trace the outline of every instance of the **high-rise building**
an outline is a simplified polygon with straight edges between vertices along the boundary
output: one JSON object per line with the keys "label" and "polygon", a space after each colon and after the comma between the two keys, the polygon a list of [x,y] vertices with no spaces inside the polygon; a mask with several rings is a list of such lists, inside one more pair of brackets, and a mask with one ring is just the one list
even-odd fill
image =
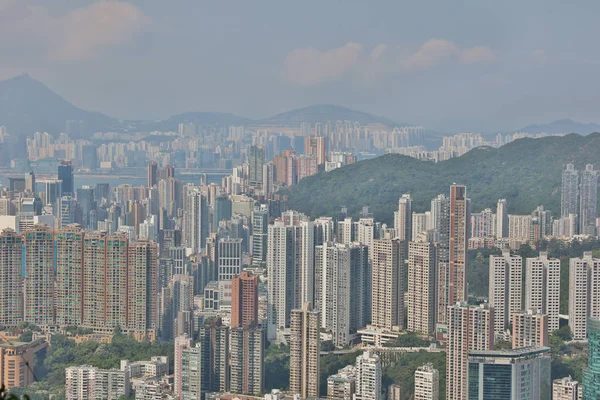
{"label": "high-rise building", "polygon": [[[180,379],[175,378],[175,395],[178,400],[203,400],[206,393],[210,391],[209,372],[208,370],[209,362],[204,355],[201,343],[194,344],[196,345],[184,347],[181,352],[181,367],[175,366],[176,375],[179,368],[181,372]],[[178,394],[178,381],[181,386],[181,389]]]}
{"label": "high-rise building", "polygon": [[29,171],[25,176],[25,191],[32,194],[35,194],[36,188],[36,179],[35,174],[33,171]]}
{"label": "high-rise building", "polygon": [[248,162],[249,164],[248,181],[249,185],[254,186],[261,186],[263,181],[263,166],[265,157],[264,156],[264,148],[261,146],[251,146],[249,150]]}
{"label": "high-rise building", "polygon": [[198,340],[201,346],[202,354],[202,360],[204,368],[207,372],[209,385],[202,388],[203,392],[205,390],[219,392],[226,392],[229,388],[229,327],[222,325],[221,319],[217,318],[216,320],[210,321],[210,323],[200,327]]}
{"label": "high-rise building", "polygon": [[319,397],[320,377],[320,316],[318,311],[311,310],[311,305],[308,303],[304,303],[301,309],[292,310],[290,326],[291,327],[290,344],[290,392],[300,395],[302,399]]}
{"label": "high-rise building", "polygon": [[372,306],[371,321],[374,326],[387,329],[391,329],[394,327],[402,327],[404,318],[404,302],[403,283],[404,275],[403,268],[404,264],[403,241],[396,239],[379,239],[374,241],[372,263]]}
{"label": "high-rise building", "polygon": [[411,238],[416,241],[417,236],[423,233],[426,233],[428,229],[428,217],[431,216],[427,213],[418,213],[412,212],[412,231]]}
{"label": "high-rise building", "polygon": [[153,161],[149,163],[148,167],[148,171],[147,186],[150,187],[154,187],[158,182],[158,167],[156,162],[154,161]]}
{"label": "high-rise building", "polygon": [[316,160],[318,165],[323,165],[327,161],[326,156],[326,142],[325,137],[317,136],[310,136],[305,138],[305,148],[306,154],[312,155]]}
{"label": "high-rise building", "polygon": [[356,358],[356,392],[353,399],[360,400],[378,400],[382,398],[382,369],[380,359],[378,355],[369,351],[364,352]]}
{"label": "high-rise building", "polygon": [[583,388],[579,385],[578,381],[573,380],[570,375],[566,377],[553,380],[552,385],[552,400],[580,400],[582,397]]}
{"label": "high-rise building", "polygon": [[525,294],[525,310],[536,310],[540,313],[547,315],[548,323],[548,332],[551,333],[559,328],[560,296],[560,259],[549,259],[546,252],[540,252],[538,257],[526,259]]}
{"label": "high-rise building", "polygon": [[406,243],[412,239],[412,200],[410,194],[403,194],[399,200],[398,207],[398,211],[394,212],[394,228],[396,233],[396,237],[403,241]]}
{"label": "high-rise building", "polygon": [[437,247],[428,241],[421,235],[414,241],[409,242],[408,251],[408,279],[407,330],[425,335],[433,335],[435,330],[436,316],[436,295]]}
{"label": "high-rise building", "polygon": [[69,367],[65,369],[66,382],[65,389],[66,400],[85,400],[108,399],[117,399],[123,397],[129,397],[131,389],[130,374],[129,370],[116,370],[118,369],[105,370],[85,365]]}
{"label": "high-rise building", "polygon": [[489,261],[489,303],[494,309],[494,332],[499,335],[503,334],[508,327],[511,321],[511,315],[516,312],[522,310],[522,258],[518,255],[511,255],[509,250],[505,250],[501,256],[490,256]]}
{"label": "high-rise building", "polygon": [[494,344],[493,319],[494,310],[487,305],[470,306],[463,302],[448,307],[448,338],[446,356],[446,400],[463,400],[468,398],[468,353],[475,350],[491,350]]}
{"label": "high-rise building", "polygon": [[56,323],[63,326],[78,326],[82,324],[84,307],[83,300],[83,262],[84,233],[78,225],[72,225],[61,229],[55,234],[56,252]]}
{"label": "high-rise building", "polygon": [[217,252],[218,256],[217,261],[217,278],[219,281],[224,280],[230,280],[235,276],[241,274],[242,262],[242,239],[220,238],[218,242],[218,248]]}
{"label": "high-rise building", "polygon": [[253,264],[258,266],[266,264],[267,255],[268,231],[268,206],[265,204],[255,205],[252,214],[252,260]]}
{"label": "high-rise building", "polygon": [[308,221],[304,215],[293,211],[287,211],[272,225],[268,225],[268,248],[267,252],[268,290],[269,306],[268,311],[269,325],[268,338],[273,339],[276,334],[276,330],[280,330],[290,326],[290,314],[292,309],[301,307],[303,300],[314,300],[314,227],[312,222]]}
{"label": "high-rise building", "polygon": [[516,399],[515,400],[533,399],[537,400],[550,399],[551,391],[550,367],[551,361],[549,347],[531,346],[522,348],[492,351],[484,351],[478,350],[469,352],[468,365],[469,374],[468,379],[468,399],[487,400]]}
{"label": "high-rise building", "polygon": [[241,274],[232,278],[232,295],[231,318],[231,329],[242,327],[253,326],[258,324],[258,276],[253,275],[244,270]]}
{"label": "high-rise building", "polygon": [[530,309],[525,311],[516,312],[512,314],[512,347],[515,348],[530,346],[534,345],[543,346],[549,346],[548,335],[548,316]]}
{"label": "high-rise building", "polygon": [[127,328],[137,332],[144,333],[156,330],[158,325],[158,249],[156,244],[147,240],[140,240],[130,244],[128,252],[127,279]]}
{"label": "high-rise building", "polygon": [[449,291],[448,286],[449,259],[450,213],[450,199],[441,193],[431,201],[431,216],[434,242],[438,242],[437,269],[437,275],[436,279],[438,287],[436,292],[437,298],[436,297],[437,322],[444,325],[447,320],[448,295]]}
{"label": "high-rise building", "polygon": [[3,229],[0,235],[0,327],[12,327],[23,321],[23,282],[22,277],[23,237],[11,229]]}
{"label": "high-rise building", "polygon": [[578,208],[579,178],[578,171],[575,169],[573,164],[568,164],[562,174],[561,203],[561,218],[567,217],[571,214],[579,215]]}
{"label": "high-rise building", "polygon": [[439,400],[439,371],[433,367],[433,364],[429,363],[420,367],[415,371],[414,378],[414,400]]}
{"label": "high-rise building", "polygon": [[58,178],[62,183],[61,191],[63,195],[75,195],[74,188],[74,180],[73,169],[70,161],[66,160],[62,161],[58,167]]}
{"label": "high-rise building", "polygon": [[589,319],[588,346],[588,365],[583,375],[583,400],[590,400],[600,398],[600,319],[596,317]]}
{"label": "high-rise building", "polygon": [[580,226],[578,231],[582,234],[586,234],[594,236],[596,232],[597,202],[598,186],[598,171],[595,171],[592,164],[587,164],[581,175],[580,207],[579,220]]}
{"label": "high-rise building", "polygon": [[209,210],[207,198],[197,187],[191,187],[187,192],[184,198],[183,223],[183,239],[187,248],[191,249],[192,253],[199,253],[206,248],[206,241],[209,234]]}
{"label": "high-rise building", "polygon": [[174,381],[173,390],[174,394],[177,399],[181,399],[182,395],[183,385],[183,358],[184,350],[191,347],[192,343],[192,339],[187,335],[181,335],[183,336],[176,337],[174,341]]}
{"label": "high-rise building", "polygon": [[25,388],[34,382],[34,373],[33,366],[35,363],[35,353],[49,346],[43,339],[38,339],[27,343],[19,343],[15,344],[5,343],[0,343],[0,387],[4,387],[9,390],[18,387]]}
{"label": "high-rise building", "polygon": [[350,245],[329,242],[315,247],[315,261],[316,281],[315,308],[321,311],[321,327],[331,332],[333,344],[340,347],[348,344],[353,339],[351,335],[361,328],[368,322],[370,294],[370,274],[367,246],[355,242]]}
{"label": "high-rise building", "polygon": [[573,339],[582,340],[587,337],[587,324],[589,318],[600,318],[600,288],[594,283],[600,281],[600,259],[593,258],[591,252],[584,252],[583,258],[571,258],[569,270],[569,326],[572,333]]}
{"label": "high-rise building", "polygon": [[25,256],[24,306],[24,321],[32,324],[41,325],[49,325],[54,323],[55,301],[54,282],[55,282],[54,259],[54,238],[50,229],[44,225],[36,225],[24,232]]}
{"label": "high-rise building", "polygon": [[497,204],[496,217],[496,239],[508,238],[508,207],[506,199],[499,199]]}
{"label": "high-rise building", "polygon": [[344,244],[349,244],[353,242],[355,238],[353,228],[352,217],[344,217],[344,219],[338,221],[337,226],[337,242]]}
{"label": "high-rise building", "polygon": [[263,393],[264,379],[264,342],[265,334],[262,328],[252,327],[254,328],[247,327],[243,328],[235,328],[231,330],[231,356],[230,391],[236,393],[254,395],[260,395]]}
{"label": "high-rise building", "polygon": [[466,280],[467,272],[467,265],[469,210],[469,200],[466,196],[466,187],[461,185],[451,185],[450,190],[449,257],[449,261],[448,286],[449,290],[448,299],[448,305],[467,300],[467,284]]}

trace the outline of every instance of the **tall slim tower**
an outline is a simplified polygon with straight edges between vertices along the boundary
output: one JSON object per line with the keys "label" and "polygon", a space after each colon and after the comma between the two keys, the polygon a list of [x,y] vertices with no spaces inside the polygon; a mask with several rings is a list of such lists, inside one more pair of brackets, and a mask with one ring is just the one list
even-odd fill
{"label": "tall slim tower", "polygon": [[496,238],[500,239],[501,238],[508,238],[508,207],[506,199],[499,199],[497,204],[496,219]]}
{"label": "tall slim tower", "polygon": [[268,240],[267,236],[268,224],[268,207],[264,204],[259,205],[255,205],[252,214],[252,264],[258,266],[266,264],[267,254],[267,244]]}
{"label": "tall slim tower", "polygon": [[70,161],[64,160],[66,161],[62,161],[58,167],[58,179],[62,181],[61,191],[63,195],[74,195],[74,180],[73,169]]}
{"label": "tall slim tower", "polygon": [[521,256],[515,255],[511,255],[509,250],[505,250],[501,256],[490,256],[489,261],[489,303],[494,309],[494,330],[496,334],[502,334],[508,327],[511,320],[512,313],[517,312],[522,310],[522,260]]}
{"label": "tall slim tower", "polygon": [[450,243],[449,239],[450,233],[450,201],[447,196],[440,194],[431,201],[431,216],[434,239],[439,245],[437,257],[438,264],[436,281],[438,286],[437,291],[436,308],[437,312],[436,321],[444,325],[447,320],[447,311],[449,290],[448,286],[449,276],[449,249]]}
{"label": "tall slim tower", "polygon": [[560,298],[560,259],[549,259],[546,252],[540,252],[539,256],[535,258],[526,258],[526,265],[525,290],[525,309],[530,310],[535,309],[539,312],[547,315],[548,323],[548,333],[553,332],[559,328]]}
{"label": "tall slim tower", "polygon": [[587,164],[584,171],[582,170],[580,200],[580,212],[579,216],[580,227],[579,232],[582,234],[588,234],[594,236],[596,233],[597,199],[598,189],[598,171],[595,171],[592,164]]}
{"label": "tall slim tower", "polygon": [[23,237],[11,229],[3,229],[0,236],[0,326],[7,327],[12,327],[23,321],[23,286],[22,273]]}
{"label": "tall slim tower", "polygon": [[578,200],[579,184],[578,171],[575,169],[573,164],[568,164],[562,174],[561,203],[561,218],[567,217],[571,214],[578,215]]}
{"label": "tall slim tower", "polygon": [[318,311],[311,310],[311,305],[308,303],[304,303],[301,309],[296,309],[291,312],[290,360],[290,390],[292,393],[299,394],[302,399],[319,397],[320,377],[320,316]]}
{"label": "tall slim tower", "polygon": [[436,314],[436,293],[437,247],[433,244],[427,241],[421,236],[419,241],[413,241],[409,242],[408,256],[408,295],[407,330],[425,335],[433,335],[435,330]]}
{"label": "tall slim tower", "polygon": [[198,253],[206,249],[206,240],[209,234],[209,211],[208,202],[206,196],[200,191],[198,187],[192,187],[187,190],[184,200],[183,221],[183,238],[185,242],[185,247],[190,248],[193,253]]}
{"label": "tall slim tower", "polygon": [[202,391],[226,392],[229,388],[229,327],[222,325],[220,318],[199,328],[199,342],[201,347],[202,355],[203,374],[207,377],[208,384],[203,386]]}
{"label": "tall slim tower", "polygon": [[157,246],[154,242],[147,240],[140,240],[130,244],[127,271],[127,326],[130,330],[134,330],[142,334],[148,334],[149,331],[158,329],[158,257]]}
{"label": "tall slim tower", "polygon": [[314,224],[306,219],[305,215],[292,211],[287,211],[272,225],[268,225],[268,241],[267,260],[269,307],[268,311],[269,319],[269,330],[268,334],[270,339],[275,338],[276,330],[289,327],[291,310],[300,307],[306,299],[314,299]]}
{"label": "tall slim tower", "polygon": [[467,284],[466,280],[467,262],[468,240],[469,208],[469,201],[466,196],[466,187],[461,185],[451,185],[450,190],[449,241],[449,249],[448,268],[447,272],[442,272],[440,267],[440,272],[447,280],[444,286],[447,287],[447,298],[444,304],[439,305],[445,309],[448,306],[467,299]]}
{"label": "tall slim tower", "polygon": [[600,278],[600,259],[593,258],[591,252],[584,252],[583,258],[571,258],[569,268],[569,326],[572,333],[573,339],[582,340],[587,337],[587,326],[589,318],[600,318],[600,289],[596,283]]}
{"label": "tall slim tower", "polygon": [[254,186],[261,186],[263,181],[264,148],[261,146],[251,146],[249,150],[249,168],[248,181],[249,185]]}
{"label": "tall slim tower", "polygon": [[398,209],[394,214],[394,227],[398,238],[406,243],[412,239],[412,200],[410,194],[404,194],[399,198]]}
{"label": "tall slim tower", "polygon": [[396,239],[379,239],[374,241],[372,263],[372,324],[377,327],[391,329],[395,326],[402,327],[404,318],[404,302],[403,283],[404,275],[403,268],[404,264],[403,241]]}
{"label": "tall slim tower", "polygon": [[230,346],[231,350],[230,383],[230,391],[236,393],[254,395],[259,395],[263,394],[264,380],[264,329],[256,327],[246,327],[244,328],[235,328],[231,330],[231,339]]}
{"label": "tall slim tower", "polygon": [[78,225],[71,225],[58,231],[56,235],[56,323],[60,325],[73,325],[78,326],[82,324],[83,316],[83,249],[84,233]]}
{"label": "tall slim tower", "polygon": [[54,250],[53,235],[50,229],[45,225],[36,225],[24,232],[25,242],[25,261],[24,310],[24,321],[30,323],[38,325],[46,325],[53,324],[55,320],[55,300],[54,283],[55,279],[54,266]]}
{"label": "tall slim tower", "polygon": [[148,168],[148,177],[147,186],[150,187],[154,187],[158,182],[158,167],[156,162],[154,161],[153,161],[149,163]]}
{"label": "tall slim tower", "polygon": [[446,358],[446,400],[463,400],[468,398],[468,355],[471,350],[491,350],[494,345],[493,316],[494,310],[487,305],[470,306],[463,302],[449,307],[448,318],[448,338]]}
{"label": "tall slim tower", "polygon": [[382,398],[381,390],[382,372],[381,362],[379,356],[369,351],[365,351],[363,354],[358,356],[356,360],[356,392],[354,398],[356,400],[378,400]]}
{"label": "tall slim tower", "polygon": [[241,274],[232,278],[232,295],[231,318],[231,328],[235,328],[251,326],[258,324],[258,276],[252,275],[244,270]]}
{"label": "tall slim tower", "polygon": [[590,318],[589,323],[589,332],[588,343],[589,347],[588,358],[588,368],[584,371],[583,382],[583,400],[591,400],[600,398],[600,320],[597,318]]}

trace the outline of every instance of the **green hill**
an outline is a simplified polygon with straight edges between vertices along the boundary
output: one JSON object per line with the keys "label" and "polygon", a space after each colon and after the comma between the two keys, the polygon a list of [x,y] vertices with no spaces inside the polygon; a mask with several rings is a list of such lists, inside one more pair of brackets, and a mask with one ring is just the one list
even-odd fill
{"label": "green hill", "polygon": [[403,193],[410,193],[413,198],[413,210],[419,213],[429,209],[431,199],[440,193],[448,193],[450,185],[454,182],[467,185],[467,194],[472,200],[472,210],[476,212],[487,207],[494,209],[499,198],[507,198],[510,213],[529,214],[539,205],[543,205],[555,215],[560,214],[560,196],[561,172],[567,163],[573,162],[576,168],[582,170],[587,163],[596,164],[596,170],[600,167],[600,132],[586,136],[572,134],[562,137],[550,137],[538,139],[521,139],[497,149],[488,147],[477,148],[460,157],[437,163],[421,161],[405,156],[390,154],[303,179],[299,184],[282,192],[289,195],[290,207],[314,217],[325,215],[335,215],[341,205],[347,206],[349,213],[356,216],[364,205],[369,206],[377,220],[392,223],[399,196]]}

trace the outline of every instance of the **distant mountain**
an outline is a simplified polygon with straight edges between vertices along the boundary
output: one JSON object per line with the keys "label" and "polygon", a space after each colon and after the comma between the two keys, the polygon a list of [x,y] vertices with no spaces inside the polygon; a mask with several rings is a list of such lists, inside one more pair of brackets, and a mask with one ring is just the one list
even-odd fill
{"label": "distant mountain", "polygon": [[364,205],[368,205],[377,219],[393,224],[393,212],[397,209],[398,197],[404,193],[410,193],[413,199],[413,211],[423,212],[429,208],[430,200],[440,193],[448,193],[450,185],[454,182],[467,185],[467,194],[472,199],[473,211],[479,211],[488,207],[494,209],[499,198],[507,198],[509,211],[513,214],[529,214],[539,205],[543,205],[555,215],[560,215],[560,198],[561,172],[567,163],[574,162],[576,168],[581,169],[588,163],[594,164],[596,169],[600,169],[600,132],[584,136],[572,134],[561,137],[549,137],[538,139],[519,139],[500,148],[482,147],[474,149],[460,157],[437,163],[422,161],[406,156],[389,154],[303,179],[296,185],[281,192],[289,195],[289,206],[312,217],[336,215],[341,204],[347,206],[350,213],[356,216]]}
{"label": "distant mountain", "polygon": [[20,135],[28,135],[37,131],[47,131],[51,133],[65,132],[66,120],[85,120],[85,130],[92,132],[96,130],[106,129],[118,125],[118,121],[100,113],[82,110],[68,102],[40,82],[26,75],[22,75],[11,79],[0,81],[0,125],[6,125],[10,133],[16,133]]}
{"label": "distant mountain", "polygon": [[299,126],[303,122],[315,123],[320,122],[343,120],[356,121],[363,125],[378,123],[391,127],[400,125],[389,119],[335,105],[315,105],[282,113],[262,120],[254,120],[228,113],[204,112],[190,112],[177,115],[161,121],[121,121],[97,112],[83,110],[70,103],[43,84],[27,75],[22,75],[0,82],[0,125],[6,125],[10,133],[22,138],[37,131],[46,131],[54,134],[65,131],[67,120],[84,120],[84,129],[82,135],[87,136],[99,131],[139,131],[143,132],[160,131],[177,131],[178,124],[189,122],[205,125],[254,125]]}
{"label": "distant mountain", "polygon": [[338,120],[345,121],[343,120],[356,121],[363,125],[367,125],[373,123],[383,124],[391,127],[403,125],[390,120],[390,119],[336,105],[315,105],[307,107],[293,110],[278,114],[270,118],[256,122],[264,124],[287,126],[299,126],[303,122],[308,122],[312,124],[330,121],[334,122]]}
{"label": "distant mountain", "polygon": [[582,135],[586,135],[595,132],[600,132],[600,125],[595,123],[583,123],[571,120],[572,119],[562,119],[546,124],[535,124],[516,130],[516,132],[539,133],[546,133],[550,134],[559,133],[577,133]]}

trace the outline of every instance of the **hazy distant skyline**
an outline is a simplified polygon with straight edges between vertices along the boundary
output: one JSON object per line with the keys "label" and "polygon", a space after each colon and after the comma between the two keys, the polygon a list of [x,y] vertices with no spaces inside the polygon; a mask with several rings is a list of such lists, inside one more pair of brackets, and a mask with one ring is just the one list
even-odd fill
{"label": "hazy distant skyline", "polygon": [[124,119],[160,119],[187,111],[231,112],[249,118],[264,118],[283,111],[315,104],[336,104],[445,132],[510,130],[534,123],[544,123],[563,118],[600,122],[600,82],[597,78],[600,61],[595,29],[600,3],[594,1],[562,2],[557,0],[503,1],[468,0],[463,2],[433,1],[408,2],[318,1],[293,2],[263,1],[200,2],[191,0],[95,1],[56,0],[50,1],[0,0],[0,80],[27,72],[79,107]]}

